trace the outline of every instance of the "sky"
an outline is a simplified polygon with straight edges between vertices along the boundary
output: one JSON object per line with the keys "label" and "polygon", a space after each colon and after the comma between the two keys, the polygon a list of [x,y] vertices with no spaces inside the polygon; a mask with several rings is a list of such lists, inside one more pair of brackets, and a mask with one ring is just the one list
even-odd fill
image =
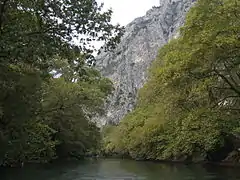
{"label": "sky", "polygon": [[113,12],[112,21],[113,24],[119,23],[121,25],[125,26],[136,18],[142,16],[146,14],[146,12],[154,6],[158,6],[159,4],[159,0],[97,0],[98,3],[104,3],[104,9],[107,9],[112,8]]}

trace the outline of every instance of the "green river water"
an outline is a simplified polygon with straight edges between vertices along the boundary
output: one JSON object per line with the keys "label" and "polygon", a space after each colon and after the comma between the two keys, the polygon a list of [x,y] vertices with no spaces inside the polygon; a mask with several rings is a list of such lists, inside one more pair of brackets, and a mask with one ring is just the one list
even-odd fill
{"label": "green river water", "polygon": [[233,168],[221,167],[217,166],[172,164],[165,164],[150,162],[140,162],[128,160],[104,159],[99,160],[95,160],[80,162],[71,162],[57,163],[45,165],[27,165],[23,168],[1,169],[0,172],[0,180],[240,180],[240,168],[237,167]]}

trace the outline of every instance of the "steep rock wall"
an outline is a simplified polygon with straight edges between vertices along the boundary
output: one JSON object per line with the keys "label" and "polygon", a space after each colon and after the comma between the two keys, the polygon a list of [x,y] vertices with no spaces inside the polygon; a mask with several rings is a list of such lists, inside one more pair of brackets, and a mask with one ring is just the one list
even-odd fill
{"label": "steep rock wall", "polygon": [[97,62],[96,66],[104,76],[108,77],[113,81],[115,89],[112,96],[108,100],[106,107],[107,112],[106,116],[100,118],[100,122],[103,124],[110,122],[118,123],[128,112],[132,111],[136,103],[138,89],[141,88],[146,81],[147,77],[147,70],[151,63],[156,57],[159,48],[166,44],[171,39],[178,35],[179,28],[183,25],[186,13],[190,8],[195,0],[160,0],[160,7],[154,7],[146,13],[146,15],[138,18],[126,26],[126,31],[121,42],[113,52],[102,52],[97,58]]}

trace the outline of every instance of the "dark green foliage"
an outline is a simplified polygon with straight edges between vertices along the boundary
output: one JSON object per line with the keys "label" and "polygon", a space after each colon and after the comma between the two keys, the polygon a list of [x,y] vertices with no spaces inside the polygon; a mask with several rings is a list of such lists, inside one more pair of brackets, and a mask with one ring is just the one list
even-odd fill
{"label": "dark green foliage", "polygon": [[[0,6],[0,50],[1,48],[0,59],[4,58],[4,63],[8,62],[23,61],[42,69],[51,66],[51,59],[55,56],[66,57],[72,66],[73,61],[77,61],[77,56],[81,53],[85,54],[88,59],[92,60],[90,44],[91,41],[104,41],[108,44],[107,48],[113,48],[119,41],[123,28],[118,25],[114,26],[110,24],[112,11],[101,12],[102,6],[99,6],[94,0],[67,0],[59,1],[37,0],[2,0]],[[80,45],[74,45],[72,40],[81,35],[81,39],[77,39]]]}
{"label": "dark green foliage", "polygon": [[[25,65],[25,68],[21,65],[11,65],[11,66],[2,68],[1,82],[1,100],[0,98],[2,112],[0,128],[3,142],[1,144],[2,151],[1,158],[3,160],[5,165],[15,164],[26,161],[43,161],[51,159],[55,156],[54,150],[55,142],[51,140],[51,136],[54,132],[51,128],[47,126],[36,116],[36,112],[41,106],[41,93],[42,91],[40,75],[32,70],[29,66]],[[49,156],[45,156],[46,153]]]}
{"label": "dark green foliage", "polygon": [[[52,129],[57,130],[53,138],[61,144],[57,146],[57,151],[59,156],[67,156],[72,155],[81,157],[85,154],[90,151],[96,151],[100,142],[100,134],[99,130],[96,126],[96,124],[90,121],[92,117],[97,115],[103,113],[103,106],[104,100],[108,94],[109,89],[102,89],[103,82],[106,85],[105,79],[94,76],[100,79],[85,82],[81,81],[74,83],[65,82],[67,81],[62,78],[54,79],[48,84],[46,88],[45,95],[42,102],[43,111],[42,111],[44,122],[46,122]],[[93,71],[90,68],[89,71]]]}
{"label": "dark green foliage", "polygon": [[[112,11],[102,12],[102,6],[91,0],[66,0],[60,1],[38,0],[1,0],[0,3],[0,165],[18,166],[23,162],[46,162],[57,157],[82,156],[89,152],[94,152],[98,147],[100,135],[99,130],[94,122],[90,121],[93,116],[104,113],[102,106],[105,99],[112,89],[112,84],[108,79],[102,78],[98,72],[92,68],[88,67],[87,62],[91,64],[93,60],[91,44],[91,41],[104,41],[106,50],[112,49],[118,43],[123,32],[123,28],[118,25],[114,26],[110,23]],[[73,40],[78,40],[77,45],[73,43]],[[81,40],[76,38],[81,36]]]}
{"label": "dark green foliage", "polygon": [[[199,0],[189,13],[185,25],[181,30],[180,37],[170,42],[160,50],[158,57],[150,69],[150,75],[149,80],[144,87],[140,90],[137,109],[129,115],[115,128],[111,132],[106,138],[106,151],[128,154],[132,157],[137,159],[180,160],[221,160],[225,158],[229,152],[238,146],[229,147],[227,152],[223,152],[228,145],[234,144],[234,139],[239,139],[240,113],[240,41],[239,37],[240,27],[240,0]],[[222,152],[220,159],[216,152]]]}

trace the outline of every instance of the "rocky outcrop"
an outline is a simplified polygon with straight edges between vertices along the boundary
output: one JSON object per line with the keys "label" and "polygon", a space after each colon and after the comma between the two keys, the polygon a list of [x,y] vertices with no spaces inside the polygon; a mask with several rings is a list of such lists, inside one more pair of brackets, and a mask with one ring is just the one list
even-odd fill
{"label": "rocky outcrop", "polygon": [[194,0],[160,0],[160,7],[154,7],[146,13],[146,15],[138,18],[126,26],[126,32],[117,48],[112,52],[103,52],[96,58],[97,62],[96,66],[104,76],[108,77],[113,81],[115,89],[112,96],[110,96],[106,105],[107,112],[106,116],[101,118],[101,123],[112,122],[118,123],[128,112],[132,111],[136,103],[138,89],[142,87],[147,78],[147,70],[151,63],[156,57],[159,48],[166,44],[171,39],[178,35],[179,27],[183,25],[186,13],[193,4]]}

